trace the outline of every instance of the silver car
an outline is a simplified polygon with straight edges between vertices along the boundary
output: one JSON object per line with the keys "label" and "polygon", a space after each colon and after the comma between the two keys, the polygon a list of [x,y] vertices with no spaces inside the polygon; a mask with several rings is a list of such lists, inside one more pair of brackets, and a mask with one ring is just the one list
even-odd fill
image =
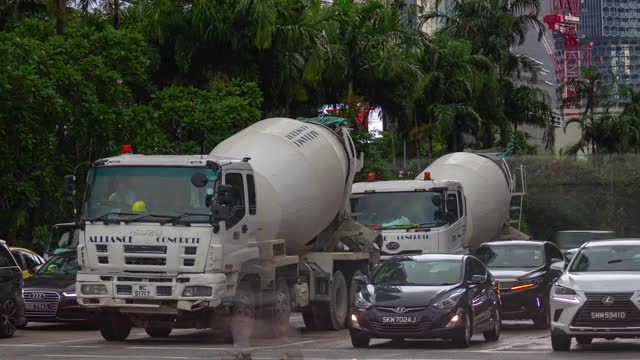
{"label": "silver car", "polygon": [[617,239],[613,240],[588,242],[583,245],[568,265],[566,270],[551,289],[550,298],[552,320],[551,329],[552,348],[556,351],[569,351],[573,337],[580,344],[590,344],[594,338],[604,338],[608,339],[640,337],[640,239]]}

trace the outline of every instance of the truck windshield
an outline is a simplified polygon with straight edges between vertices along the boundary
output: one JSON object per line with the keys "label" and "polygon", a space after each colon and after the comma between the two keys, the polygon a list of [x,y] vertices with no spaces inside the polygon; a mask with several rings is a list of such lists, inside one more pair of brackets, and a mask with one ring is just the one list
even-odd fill
{"label": "truck windshield", "polygon": [[380,286],[435,286],[452,285],[461,282],[461,260],[434,260],[426,261],[404,260],[391,260],[383,263],[373,276],[372,284]]}
{"label": "truck windshield", "polygon": [[433,204],[432,200],[434,196],[439,196],[442,194],[436,192],[416,191],[409,192],[390,192],[368,193],[360,194],[362,197],[352,199],[352,212],[357,213],[356,221],[364,225],[383,227],[405,227],[418,224],[425,225],[434,225],[442,219],[439,207]]}
{"label": "truck windshield", "polygon": [[634,245],[611,245],[609,246],[599,246],[587,247],[580,250],[570,268],[570,272],[596,272],[619,271],[627,271],[636,272],[640,271],[640,246]]}
{"label": "truck windshield", "polygon": [[70,225],[71,226],[55,226],[52,230],[49,237],[49,242],[47,246],[46,253],[49,255],[54,255],[61,251],[64,251],[70,249],[74,249],[77,247],[79,239],[79,234],[75,227]]}
{"label": "truck windshield", "polygon": [[474,255],[490,268],[536,268],[544,265],[544,247],[531,245],[501,245],[497,246],[481,246]]}
{"label": "truck windshield", "polygon": [[202,188],[197,188],[191,184],[191,176],[197,172],[203,173],[213,180],[217,177],[215,171],[209,168],[121,166],[123,167],[97,167],[92,169],[89,175],[83,211],[83,219],[103,220],[116,219],[127,221],[162,222],[176,220],[187,222],[209,222],[209,209],[205,204],[206,194],[213,194],[213,182]]}

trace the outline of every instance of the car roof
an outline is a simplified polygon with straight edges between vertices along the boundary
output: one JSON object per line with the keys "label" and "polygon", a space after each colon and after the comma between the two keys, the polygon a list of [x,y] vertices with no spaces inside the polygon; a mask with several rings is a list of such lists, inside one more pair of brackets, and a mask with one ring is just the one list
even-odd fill
{"label": "car roof", "polygon": [[422,254],[418,255],[397,255],[388,260],[397,259],[409,259],[417,261],[440,260],[462,260],[470,255],[445,254]]}
{"label": "car roof", "polygon": [[634,245],[640,246],[640,239],[636,238],[627,238],[629,239],[621,238],[615,238],[613,239],[604,239],[585,242],[582,247],[587,247],[610,246]]}
{"label": "car roof", "polygon": [[502,241],[496,241],[486,242],[481,245],[499,246],[516,245],[537,245],[541,246],[545,244],[545,243],[549,243],[548,241],[526,240],[504,240]]}
{"label": "car roof", "polygon": [[12,246],[8,248],[12,251],[17,250],[18,250],[27,252],[33,254],[38,255],[37,253],[32,250],[26,249],[27,248],[17,247]]}

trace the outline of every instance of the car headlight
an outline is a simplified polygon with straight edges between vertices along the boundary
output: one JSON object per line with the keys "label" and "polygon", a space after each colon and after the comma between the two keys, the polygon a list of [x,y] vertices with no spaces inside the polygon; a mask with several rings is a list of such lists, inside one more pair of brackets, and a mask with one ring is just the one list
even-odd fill
{"label": "car headlight", "polygon": [[579,303],[580,301],[577,295],[576,291],[570,288],[558,285],[555,286],[553,299],[559,301],[574,303]]}
{"label": "car headlight", "polygon": [[361,309],[366,309],[373,305],[372,304],[372,303],[365,299],[362,294],[361,292],[358,292],[355,297],[354,302],[355,307]]}
{"label": "car headlight", "polygon": [[533,279],[532,279],[520,281],[513,283],[510,289],[512,291],[517,291],[532,288],[540,284],[543,280],[542,278],[535,278]]}
{"label": "car headlight", "polygon": [[106,286],[103,284],[86,284],[81,286],[81,288],[82,294],[87,295],[104,295],[108,294]]}
{"label": "car headlight", "polygon": [[464,293],[464,291],[457,291],[450,295],[446,298],[439,301],[432,305],[438,309],[448,309],[452,308],[457,305],[458,301],[460,298]]}

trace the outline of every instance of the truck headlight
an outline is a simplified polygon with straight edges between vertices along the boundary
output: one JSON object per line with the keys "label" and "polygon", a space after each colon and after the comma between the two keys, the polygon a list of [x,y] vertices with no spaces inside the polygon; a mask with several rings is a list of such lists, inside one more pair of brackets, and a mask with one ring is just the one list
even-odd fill
{"label": "truck headlight", "polygon": [[439,301],[432,305],[438,309],[450,309],[457,305],[458,301],[460,298],[464,293],[464,291],[459,291],[450,295],[446,298]]}
{"label": "truck headlight", "polygon": [[373,305],[372,304],[372,303],[365,299],[360,291],[355,295],[354,304],[357,308],[362,309],[366,309]]}
{"label": "truck headlight", "polygon": [[212,288],[207,286],[187,286],[183,291],[182,296],[185,297],[211,297],[212,295]]}
{"label": "truck headlight", "polygon": [[81,288],[82,294],[87,295],[104,295],[108,294],[106,286],[103,284],[86,284],[81,286]]}

